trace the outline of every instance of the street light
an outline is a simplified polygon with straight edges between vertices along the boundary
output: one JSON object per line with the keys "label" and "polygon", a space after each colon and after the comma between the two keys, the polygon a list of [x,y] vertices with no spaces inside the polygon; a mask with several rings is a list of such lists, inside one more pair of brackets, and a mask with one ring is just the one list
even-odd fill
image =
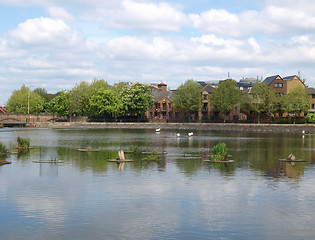
{"label": "street light", "polygon": [[30,99],[30,88],[34,86],[30,85],[29,87],[28,94],[28,113],[29,115],[29,111]]}

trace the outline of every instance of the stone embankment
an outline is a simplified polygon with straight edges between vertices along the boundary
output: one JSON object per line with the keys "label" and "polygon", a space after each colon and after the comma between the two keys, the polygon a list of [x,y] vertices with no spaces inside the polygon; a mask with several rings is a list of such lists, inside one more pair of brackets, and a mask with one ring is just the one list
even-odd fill
{"label": "stone embankment", "polygon": [[218,130],[241,131],[269,131],[276,132],[283,131],[302,132],[303,130],[307,132],[314,133],[315,131],[315,124],[244,124],[222,123],[119,123],[99,123],[77,122],[57,122],[55,123],[41,123],[37,124],[38,127],[49,128],[70,128],[89,129],[106,128],[129,129],[154,129],[159,128],[163,129],[196,130]]}

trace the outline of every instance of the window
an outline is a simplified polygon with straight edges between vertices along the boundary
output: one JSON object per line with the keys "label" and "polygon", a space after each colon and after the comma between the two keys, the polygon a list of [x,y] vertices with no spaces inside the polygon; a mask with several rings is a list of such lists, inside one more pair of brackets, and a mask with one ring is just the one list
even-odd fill
{"label": "window", "polygon": [[275,83],[274,86],[276,88],[282,88],[283,86],[283,84],[281,83]]}
{"label": "window", "polygon": [[284,94],[282,93],[278,93],[278,94],[281,98]]}
{"label": "window", "polygon": [[312,94],[312,98],[314,99],[315,98],[315,94]]}
{"label": "window", "polygon": [[315,109],[315,104],[312,104],[312,109]]}

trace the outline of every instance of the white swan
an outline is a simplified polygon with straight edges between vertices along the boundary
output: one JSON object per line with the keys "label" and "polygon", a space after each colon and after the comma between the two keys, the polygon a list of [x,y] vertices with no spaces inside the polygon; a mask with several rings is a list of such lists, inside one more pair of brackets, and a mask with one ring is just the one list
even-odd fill
{"label": "white swan", "polygon": [[160,132],[160,130],[162,129],[158,128],[157,127],[156,132]]}
{"label": "white swan", "polygon": [[191,132],[189,133],[188,134],[189,137],[193,136],[193,132]]}
{"label": "white swan", "polygon": [[177,133],[176,136],[179,137],[180,137],[180,133]]}

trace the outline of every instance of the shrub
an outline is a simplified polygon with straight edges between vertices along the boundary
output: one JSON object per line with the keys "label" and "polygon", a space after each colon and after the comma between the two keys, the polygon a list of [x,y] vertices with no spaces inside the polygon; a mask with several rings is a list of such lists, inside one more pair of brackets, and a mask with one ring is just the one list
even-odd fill
{"label": "shrub", "polygon": [[277,120],[273,123],[278,124],[290,124],[291,123],[290,119],[286,118],[282,118]]}
{"label": "shrub", "polygon": [[8,153],[8,149],[7,148],[4,144],[0,142],[0,156],[3,155],[4,155]]}
{"label": "shrub", "polygon": [[311,113],[307,114],[306,119],[307,117],[307,122],[310,123],[315,123],[315,113]]}
{"label": "shrub", "polygon": [[228,151],[227,147],[225,143],[220,143],[216,145],[213,148],[213,150],[211,154],[211,159],[214,161],[222,161],[226,160]]}
{"label": "shrub", "polygon": [[30,140],[25,138],[22,138],[18,137],[17,140],[18,148],[25,148],[25,149],[30,147]]}

